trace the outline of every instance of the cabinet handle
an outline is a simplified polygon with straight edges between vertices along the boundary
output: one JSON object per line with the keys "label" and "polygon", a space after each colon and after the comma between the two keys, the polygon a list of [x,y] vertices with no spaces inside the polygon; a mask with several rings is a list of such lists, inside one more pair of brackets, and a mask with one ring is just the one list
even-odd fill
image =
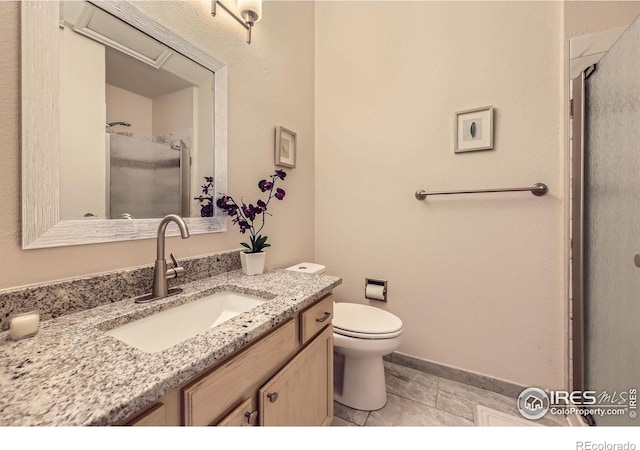
{"label": "cabinet handle", "polygon": [[318,318],[317,317],[316,322],[320,323],[324,322],[331,317],[331,313],[329,312],[325,312],[323,316],[320,318]]}
{"label": "cabinet handle", "polygon": [[245,416],[247,419],[247,423],[250,425],[255,425],[257,422],[258,410],[251,412],[245,412]]}
{"label": "cabinet handle", "polygon": [[277,392],[275,393],[267,394],[267,396],[269,399],[271,403],[275,403],[277,401],[278,397],[278,393]]}

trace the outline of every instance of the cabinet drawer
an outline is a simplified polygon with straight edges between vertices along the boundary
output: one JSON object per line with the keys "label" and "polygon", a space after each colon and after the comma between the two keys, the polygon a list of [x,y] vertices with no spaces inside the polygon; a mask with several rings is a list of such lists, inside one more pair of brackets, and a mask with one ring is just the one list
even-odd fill
{"label": "cabinet drawer", "polygon": [[192,384],[183,389],[184,419],[185,425],[198,425],[205,426],[210,424],[233,405],[241,396],[259,380],[267,376],[283,364],[298,348],[296,324],[296,320],[291,320],[252,346],[215,369]]}
{"label": "cabinet drawer", "polygon": [[328,325],[331,324],[333,313],[333,303],[332,296],[330,293],[328,296],[316,304],[310,307],[301,313],[301,328],[300,339],[302,344],[306,343]]}

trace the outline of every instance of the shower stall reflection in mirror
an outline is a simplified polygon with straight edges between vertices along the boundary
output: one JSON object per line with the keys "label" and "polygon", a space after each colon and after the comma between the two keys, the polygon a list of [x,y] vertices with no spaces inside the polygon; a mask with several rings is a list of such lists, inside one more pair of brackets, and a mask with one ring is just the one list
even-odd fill
{"label": "shower stall reflection in mirror", "polygon": [[632,74],[640,73],[640,22],[635,21],[596,65],[588,68],[572,81],[571,192],[571,320],[572,391],[595,391],[599,395],[605,393],[627,403],[615,408],[628,407],[625,414],[592,416],[596,425],[637,425],[636,411],[628,401],[633,389],[640,389],[640,348],[637,344],[640,339],[640,303],[637,296],[640,291],[640,269],[633,257],[640,252],[640,211],[637,207],[637,200],[640,196],[640,159],[636,150],[640,135],[636,122],[640,111],[640,79]]}
{"label": "shower stall reflection in mirror", "polygon": [[191,141],[190,136],[169,141],[159,138],[127,132],[106,132],[106,139],[106,216],[111,219],[129,219],[152,218],[159,214],[163,216],[174,214],[184,217],[191,217],[190,181],[191,177],[191,150],[187,143]]}

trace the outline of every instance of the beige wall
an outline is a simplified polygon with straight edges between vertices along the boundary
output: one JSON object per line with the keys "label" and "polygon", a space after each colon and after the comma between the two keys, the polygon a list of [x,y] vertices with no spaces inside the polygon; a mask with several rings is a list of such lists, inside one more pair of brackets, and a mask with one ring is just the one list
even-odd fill
{"label": "beige wall", "polygon": [[[365,303],[363,288],[365,276],[389,280],[389,303],[371,303],[397,314],[405,324],[400,352],[528,385],[558,387],[566,385],[565,348],[564,251],[561,113],[562,4],[555,2],[362,2],[343,3],[321,2],[316,7],[316,261],[328,265],[329,272],[343,276],[343,284],[336,292],[338,300]],[[453,154],[454,112],[487,105],[496,107],[495,150],[463,154]],[[551,192],[541,199],[525,193],[430,198],[422,203],[413,198],[416,188],[439,190],[471,188],[526,186],[537,182],[547,183]]]}
{"label": "beige wall", "polygon": [[[298,132],[298,167],[290,172],[283,186],[287,191],[287,199],[274,205],[274,217],[270,217],[266,230],[273,247],[268,250],[267,266],[283,266],[313,257],[314,213],[313,206],[314,184],[314,8],[311,2],[267,2],[264,6],[264,19],[256,26],[253,43],[249,46],[245,41],[245,30],[223,13],[214,18],[209,14],[210,2],[141,2],[136,4],[151,16],[226,63],[229,67],[228,192],[248,200],[258,196],[257,181],[273,171],[273,129],[278,124]],[[15,286],[143,264],[151,264],[156,256],[154,239],[105,244],[22,251],[20,244],[20,2],[0,2],[0,17],[4,18],[0,31],[0,53],[4,56],[0,68],[0,140],[3,144],[3,156],[0,160],[0,251],[3,263],[0,272],[0,288]],[[168,238],[167,248],[179,257],[209,253],[238,247],[243,235],[230,225],[228,232],[193,236],[189,239]]]}
{"label": "beige wall", "polygon": [[76,33],[69,26],[59,30],[61,40],[60,107],[60,214],[63,219],[82,219],[87,213],[102,218],[106,218],[106,183],[105,94],[105,51],[103,46]]}
{"label": "beige wall", "polygon": [[126,122],[130,123],[130,127],[116,125],[113,129],[119,132],[123,131],[128,132],[138,133],[145,136],[153,136],[152,132],[153,128],[152,123],[153,100],[152,99],[113,85],[105,84],[106,100],[106,112],[107,122]]}
{"label": "beige wall", "polygon": [[153,108],[152,119],[153,129],[152,136],[159,136],[174,132],[192,129],[195,115],[194,106],[194,87],[189,87],[184,89],[160,96],[153,99]]}
{"label": "beige wall", "polygon": [[564,21],[565,39],[570,39],[579,36],[608,30],[629,25],[640,13],[640,1],[569,1],[564,3]]}

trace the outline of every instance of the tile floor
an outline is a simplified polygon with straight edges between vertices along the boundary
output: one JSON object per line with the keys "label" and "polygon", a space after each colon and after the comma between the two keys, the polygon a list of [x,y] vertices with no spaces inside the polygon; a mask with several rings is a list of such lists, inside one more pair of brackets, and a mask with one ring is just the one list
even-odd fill
{"label": "tile floor", "polygon": [[[515,399],[490,391],[451,380],[385,361],[385,367],[388,399],[386,405],[381,409],[373,412],[354,410],[336,402],[334,404],[334,426],[474,426],[474,413],[476,405],[482,405],[521,418],[517,410]],[[566,425],[564,418],[546,416],[535,423],[552,426]]]}

